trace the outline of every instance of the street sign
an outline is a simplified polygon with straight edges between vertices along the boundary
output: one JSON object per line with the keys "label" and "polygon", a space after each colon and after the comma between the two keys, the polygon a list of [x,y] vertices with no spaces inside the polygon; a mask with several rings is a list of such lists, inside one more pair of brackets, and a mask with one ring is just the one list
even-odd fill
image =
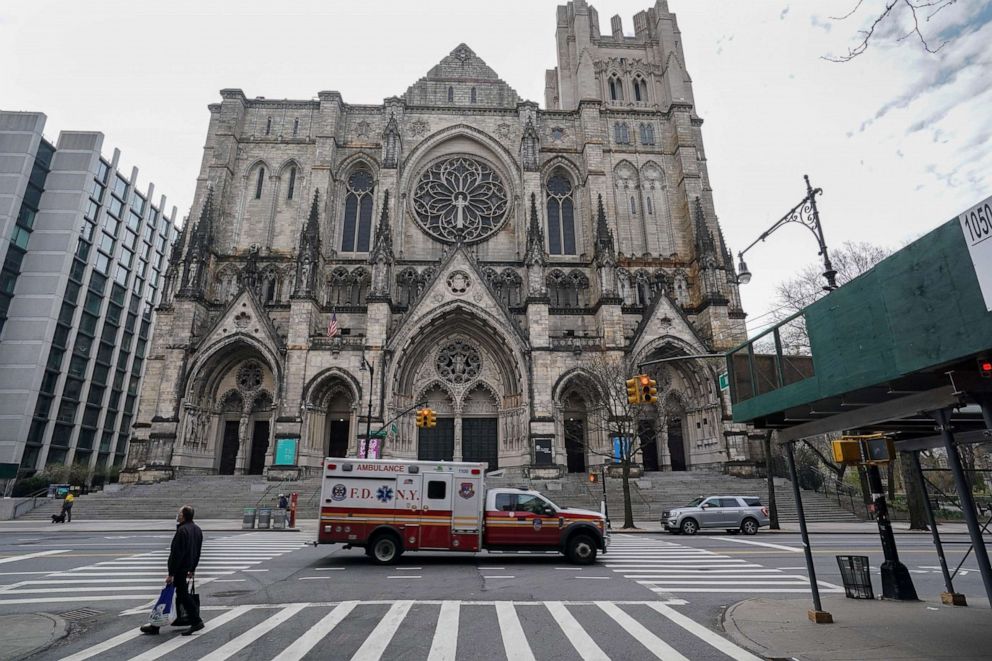
{"label": "street sign", "polygon": [[958,217],[964,237],[987,309],[992,312],[992,196],[967,210]]}
{"label": "street sign", "polygon": [[720,390],[727,390],[729,387],[729,377],[727,372],[721,372],[718,377],[719,381],[719,386]]}

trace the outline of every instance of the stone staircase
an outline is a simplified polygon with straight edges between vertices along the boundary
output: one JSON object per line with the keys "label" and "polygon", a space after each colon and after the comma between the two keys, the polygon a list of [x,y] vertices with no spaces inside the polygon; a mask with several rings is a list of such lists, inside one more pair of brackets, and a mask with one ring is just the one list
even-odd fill
{"label": "stone staircase", "polygon": [[[192,504],[199,519],[241,519],[243,507],[275,506],[278,493],[299,493],[298,519],[316,519],[322,479],[315,478],[298,481],[267,482],[260,476],[191,476],[161,483],[124,486],[117,491],[96,492],[77,498],[73,510],[74,520],[140,519],[172,519],[183,504]],[[765,479],[744,479],[712,471],[646,473],[643,478],[630,480],[634,521],[658,522],[664,510],[685,504],[700,495],[735,495],[758,496],[767,506],[767,492]],[[559,505],[599,510],[603,491],[601,482],[589,483],[585,474],[570,474],[558,480],[528,480],[520,478],[487,478],[488,486],[527,486],[540,490]],[[816,492],[804,491],[802,496],[808,522],[832,522],[859,521],[856,516]],[[776,493],[780,522],[798,521],[791,485],[787,480],[775,478]],[[607,481],[607,499],[611,520],[623,520],[622,480],[610,477]],[[51,515],[60,512],[61,501],[55,500],[23,516],[20,520],[49,520]]]}

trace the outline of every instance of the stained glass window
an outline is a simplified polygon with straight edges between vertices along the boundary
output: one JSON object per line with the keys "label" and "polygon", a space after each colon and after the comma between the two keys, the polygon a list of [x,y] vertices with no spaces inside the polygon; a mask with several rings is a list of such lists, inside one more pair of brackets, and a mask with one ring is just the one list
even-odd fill
{"label": "stained glass window", "polygon": [[568,178],[559,172],[548,179],[547,186],[548,244],[550,254],[557,255],[576,255],[574,214],[574,203],[572,193],[572,186]]}
{"label": "stained glass window", "polygon": [[342,240],[342,252],[367,252],[369,248],[371,232],[374,181],[370,172],[362,168],[352,173],[348,181],[348,189],[345,201],[345,209]]}

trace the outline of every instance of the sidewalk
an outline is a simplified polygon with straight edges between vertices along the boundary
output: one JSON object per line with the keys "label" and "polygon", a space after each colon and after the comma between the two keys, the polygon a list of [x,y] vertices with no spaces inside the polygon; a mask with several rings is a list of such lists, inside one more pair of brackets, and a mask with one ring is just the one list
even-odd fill
{"label": "sidewalk", "polygon": [[757,654],[770,659],[797,659],[803,661],[835,661],[861,659],[911,660],[952,659],[959,661],[989,659],[992,652],[992,636],[988,627],[992,614],[987,604],[959,607],[944,606],[937,602],[864,601],[829,595],[824,598],[823,607],[833,615],[834,624],[812,624],[807,617],[807,611],[812,605],[809,599],[776,600],[761,598],[750,599],[731,606],[723,616],[723,628],[733,641]]}
{"label": "sidewalk", "polygon": [[[105,532],[112,533],[135,532],[174,532],[176,525],[175,519],[151,519],[125,520],[79,520],[64,524],[53,524],[43,521],[0,521],[0,533],[37,533],[41,532],[57,534],[77,532]],[[267,532],[292,534],[303,533],[316,535],[316,521],[303,520],[297,521],[297,527],[292,529],[263,529],[243,530],[241,520],[209,519],[196,519],[197,525],[206,532]]]}
{"label": "sidewalk", "polygon": [[5,632],[0,638],[0,659],[11,661],[26,658],[46,648],[56,641],[66,636],[68,632],[68,624],[63,618],[54,615],[40,613],[38,614],[21,614],[0,616],[0,631]]}
{"label": "sidewalk", "polygon": [[[866,522],[810,523],[806,526],[810,534],[878,534],[877,522],[872,521]],[[623,529],[619,527],[622,523],[622,516],[620,520],[612,520],[613,526],[611,533],[660,533],[665,532],[660,522],[648,521],[635,522],[636,529]],[[781,524],[781,530],[771,530],[763,527],[759,532],[759,536],[770,534],[799,534],[799,526],[797,522],[787,522]],[[939,531],[943,534],[969,534],[965,524],[955,522],[939,524]],[[893,522],[893,529],[896,534],[931,535],[929,531],[909,530],[909,522]],[[723,529],[703,529],[700,534],[710,534],[725,533]]]}

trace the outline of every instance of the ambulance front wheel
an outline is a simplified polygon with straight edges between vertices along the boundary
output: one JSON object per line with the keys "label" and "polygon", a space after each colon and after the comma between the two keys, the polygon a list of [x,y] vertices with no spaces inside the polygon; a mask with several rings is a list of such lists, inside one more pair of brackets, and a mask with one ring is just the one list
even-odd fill
{"label": "ambulance front wheel", "polygon": [[384,565],[395,564],[402,553],[402,549],[399,540],[392,534],[385,533],[376,537],[370,545],[371,552],[368,553],[375,564]]}
{"label": "ambulance front wheel", "polygon": [[597,554],[597,547],[595,541],[589,536],[582,534],[578,534],[570,538],[567,545],[566,554],[572,563],[577,564],[591,564],[595,561]]}

